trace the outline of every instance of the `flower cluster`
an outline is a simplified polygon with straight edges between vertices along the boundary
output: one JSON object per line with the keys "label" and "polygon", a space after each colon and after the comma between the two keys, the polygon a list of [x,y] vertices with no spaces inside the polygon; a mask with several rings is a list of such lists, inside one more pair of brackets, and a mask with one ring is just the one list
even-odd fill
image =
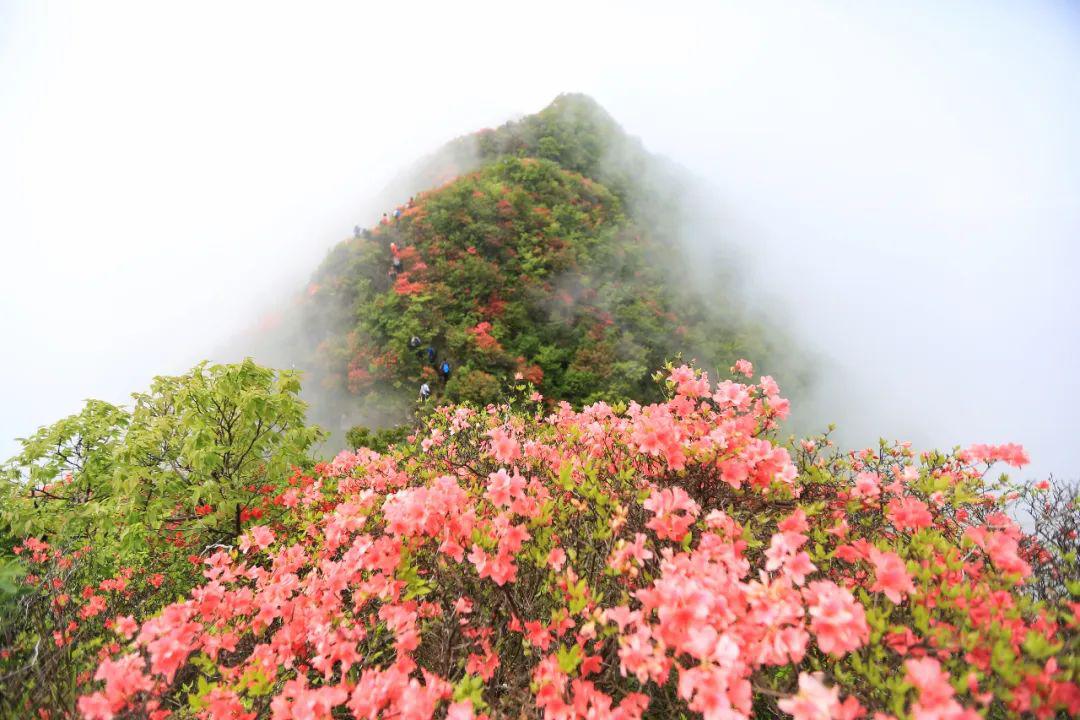
{"label": "flower cluster", "polygon": [[[21,625],[5,624],[0,633],[0,673],[11,707],[22,698],[29,702],[40,702],[40,698],[52,696],[57,704],[74,703],[75,697],[65,697],[74,689],[70,684],[54,683],[56,671],[71,672],[77,685],[85,685],[93,679],[105,680],[117,673],[123,676],[109,681],[103,693],[106,698],[128,697],[133,693],[151,690],[152,684],[127,677],[126,669],[138,663],[138,658],[124,659],[119,667],[108,659],[134,636],[138,625],[130,613],[137,610],[152,612],[161,604],[154,599],[163,591],[176,591],[175,579],[162,573],[138,574],[132,566],[121,566],[112,574],[102,578],[90,545],[67,552],[37,538],[28,538],[13,548],[13,554],[25,564],[26,573],[20,580],[19,608],[25,623]],[[24,640],[30,630],[38,632],[37,639],[29,643]],[[93,668],[99,661],[101,665],[96,674],[84,668]]]}
{"label": "flower cluster", "polygon": [[[770,438],[788,406],[770,377],[756,383],[712,382],[704,374],[682,366],[668,372],[666,402],[617,408],[600,402],[577,411],[564,403],[551,413],[505,406],[439,408],[412,442],[386,456],[367,450],[343,454],[294,486],[284,518],[247,528],[235,548],[221,548],[204,560],[202,584],[137,627],[125,619],[119,636],[132,638],[105,655],[79,708],[86,720],[107,720],[130,711],[161,718],[407,718],[542,717],[548,720],[689,716],[725,720],[779,712],[798,718],[975,718],[981,713],[1046,716],[1080,713],[1080,688],[1074,683],[1080,604],[1038,604],[1026,596],[1025,536],[1001,511],[976,465],[988,457],[984,451],[918,457],[905,445],[826,456],[827,437],[784,448]],[[1002,458],[1019,462],[1023,453],[1010,449]]]}
{"label": "flower cluster", "polygon": [[483,321],[468,330],[473,337],[476,344],[479,349],[484,350],[501,351],[502,349],[497,339],[491,335],[492,325],[489,321]]}

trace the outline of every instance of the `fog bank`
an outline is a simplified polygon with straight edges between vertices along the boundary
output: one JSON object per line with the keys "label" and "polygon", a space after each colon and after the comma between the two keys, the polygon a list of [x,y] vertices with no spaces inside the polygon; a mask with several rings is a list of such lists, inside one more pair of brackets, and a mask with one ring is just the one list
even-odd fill
{"label": "fog bank", "polygon": [[817,400],[801,415],[839,423],[845,439],[863,444],[880,435],[910,438],[922,446],[1017,441],[1029,446],[1035,474],[1079,475],[1080,334],[1074,276],[1080,265],[1080,14],[1067,3],[826,3],[796,10],[790,3],[690,3],[668,10],[651,3],[546,3],[541,11],[497,3],[325,4],[304,8],[266,3],[56,3],[0,4],[0,266],[5,270],[0,299],[0,457],[14,451],[13,438],[74,410],[85,396],[121,401],[156,374],[181,371],[253,322],[274,299],[297,291],[331,245],[382,212],[366,204],[403,168],[456,135],[538,110],[563,90],[590,93],[633,135],[703,178],[719,225],[688,234],[702,242],[730,242],[747,261],[744,280],[749,304],[785,318],[823,362]]}

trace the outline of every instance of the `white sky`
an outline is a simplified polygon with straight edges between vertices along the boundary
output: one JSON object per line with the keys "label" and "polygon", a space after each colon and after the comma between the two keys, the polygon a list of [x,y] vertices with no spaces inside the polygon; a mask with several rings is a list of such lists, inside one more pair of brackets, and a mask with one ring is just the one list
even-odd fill
{"label": "white sky", "polygon": [[75,410],[85,396],[122,401],[156,374],[181,371],[256,318],[268,299],[295,292],[328,247],[379,211],[364,202],[410,162],[457,135],[540,109],[561,91],[589,92],[652,150],[668,155],[708,180],[730,224],[730,237],[752,258],[754,290],[782,304],[829,362],[821,411],[862,442],[881,434],[939,444],[1017,440],[1030,447],[1038,474],[1080,475],[1080,323],[1075,286],[1080,257],[1080,11],[1066,2],[836,3],[514,3],[0,2],[0,457],[14,452],[13,438]]}

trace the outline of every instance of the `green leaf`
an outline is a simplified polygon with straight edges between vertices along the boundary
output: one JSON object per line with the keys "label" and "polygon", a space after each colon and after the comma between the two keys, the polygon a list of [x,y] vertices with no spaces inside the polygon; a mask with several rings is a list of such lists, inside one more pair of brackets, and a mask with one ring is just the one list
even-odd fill
{"label": "green leaf", "polygon": [[1032,631],[1028,632],[1023,645],[1024,650],[1035,659],[1040,661],[1058,653],[1064,646],[1064,642],[1051,643],[1043,633]]}
{"label": "green leaf", "polygon": [[569,647],[561,646],[557,653],[557,659],[560,670],[568,675],[574,673],[583,658],[583,654],[579,646],[575,645]]}

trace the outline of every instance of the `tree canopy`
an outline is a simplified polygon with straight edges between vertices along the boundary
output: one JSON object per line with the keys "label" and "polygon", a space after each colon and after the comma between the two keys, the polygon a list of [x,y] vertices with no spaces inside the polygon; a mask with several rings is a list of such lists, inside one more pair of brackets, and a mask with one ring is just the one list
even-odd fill
{"label": "tree canopy", "polygon": [[[305,424],[305,404],[298,398],[300,387],[296,373],[266,369],[250,361],[229,365],[200,364],[182,376],[155,378],[148,392],[135,394],[130,410],[91,399],[82,410],[22,440],[22,451],[3,465],[0,496],[0,602],[0,646],[9,649],[0,666],[5,687],[20,687],[20,693],[5,693],[0,708],[30,698],[74,701],[74,677],[58,681],[55,667],[86,661],[101,642],[98,624],[76,622],[72,604],[56,605],[57,592],[34,592],[34,583],[47,577],[46,591],[77,583],[93,588],[109,577],[123,577],[126,590],[141,583],[141,607],[147,612],[165,599],[159,592],[185,590],[198,575],[189,558],[215,544],[233,544],[246,525],[270,510],[265,499],[299,468],[311,465],[309,451],[322,433]],[[50,574],[34,577],[14,550],[46,546],[67,559]]]}

